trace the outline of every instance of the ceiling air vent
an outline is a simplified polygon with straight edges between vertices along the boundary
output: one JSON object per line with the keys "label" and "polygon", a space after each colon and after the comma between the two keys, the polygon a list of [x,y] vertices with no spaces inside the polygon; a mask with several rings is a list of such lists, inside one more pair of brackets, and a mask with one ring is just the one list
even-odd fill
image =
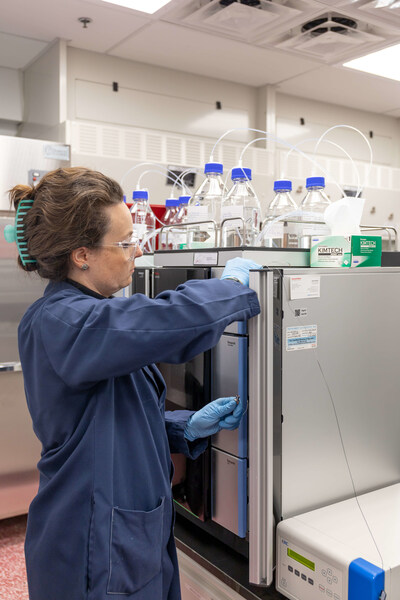
{"label": "ceiling air vent", "polygon": [[245,41],[251,42],[259,38],[268,31],[273,29],[278,25],[286,24],[297,17],[301,19],[304,8],[314,4],[313,0],[209,0],[181,20],[186,24]]}
{"label": "ceiling air vent", "polygon": [[236,3],[243,4],[248,6],[255,7],[259,8],[261,5],[261,1],[259,0],[219,0],[220,5],[224,6],[228,6],[236,2]]}
{"label": "ceiling air vent", "polygon": [[294,51],[327,63],[334,63],[349,57],[373,50],[378,45],[385,41],[385,36],[380,35],[380,31],[360,21],[356,21],[348,16],[335,13],[327,13],[320,16],[299,26],[282,35],[273,45],[277,48]]}

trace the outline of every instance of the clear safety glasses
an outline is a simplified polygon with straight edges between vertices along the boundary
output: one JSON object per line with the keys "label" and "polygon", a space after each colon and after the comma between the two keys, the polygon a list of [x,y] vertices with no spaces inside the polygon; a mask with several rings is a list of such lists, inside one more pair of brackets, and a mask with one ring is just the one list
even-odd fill
{"label": "clear safety glasses", "polygon": [[126,240],[119,242],[114,242],[110,244],[102,244],[98,247],[114,247],[121,248],[130,259],[133,260],[137,253],[139,245],[138,242],[138,237],[134,232],[131,237]]}

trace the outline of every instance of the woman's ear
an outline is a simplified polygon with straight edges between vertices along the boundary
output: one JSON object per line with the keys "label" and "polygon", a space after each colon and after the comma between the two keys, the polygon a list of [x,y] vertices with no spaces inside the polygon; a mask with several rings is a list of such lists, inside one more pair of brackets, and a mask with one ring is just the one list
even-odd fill
{"label": "woman's ear", "polygon": [[70,257],[71,262],[73,266],[81,270],[82,270],[83,265],[86,265],[88,261],[89,257],[89,253],[87,248],[85,247],[81,247],[76,249],[75,249],[71,252]]}

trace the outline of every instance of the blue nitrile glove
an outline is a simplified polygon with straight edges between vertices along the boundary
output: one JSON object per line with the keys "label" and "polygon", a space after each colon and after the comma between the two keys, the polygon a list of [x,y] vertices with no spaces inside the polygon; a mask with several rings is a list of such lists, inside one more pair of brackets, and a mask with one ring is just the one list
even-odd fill
{"label": "blue nitrile glove", "polygon": [[222,429],[235,429],[239,424],[243,411],[240,405],[237,405],[234,397],[221,398],[211,402],[193,414],[189,419],[186,425],[184,433],[184,437],[190,441],[193,441],[198,438],[202,438],[210,436],[216,433]]}
{"label": "blue nitrile glove", "polygon": [[261,265],[250,260],[237,257],[235,259],[228,260],[221,277],[221,280],[226,279],[235,279],[244,285],[249,286],[249,270],[259,270],[263,268]]}

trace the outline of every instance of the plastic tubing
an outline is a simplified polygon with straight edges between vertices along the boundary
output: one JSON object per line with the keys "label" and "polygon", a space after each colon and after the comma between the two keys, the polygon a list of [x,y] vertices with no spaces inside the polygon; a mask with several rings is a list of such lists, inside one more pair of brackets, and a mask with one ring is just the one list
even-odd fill
{"label": "plastic tubing", "polygon": [[189,174],[190,173],[196,173],[197,175],[198,169],[199,168],[189,168],[184,171],[177,177],[177,181],[174,183],[172,192],[174,192],[175,186],[179,184],[180,182],[183,191],[184,191],[188,192],[188,196],[189,194],[191,195],[187,185],[185,184],[183,178],[184,180],[185,175]]}
{"label": "plastic tubing", "polygon": [[211,152],[209,162],[213,162],[214,161],[213,157],[214,153],[216,147],[222,139],[231,133],[237,131],[251,131],[268,135],[266,131],[251,128],[245,127],[243,128],[233,128],[229,130],[228,130],[218,138],[213,147]]}
{"label": "plastic tubing", "polygon": [[258,130],[252,130],[255,131],[259,131],[266,134],[266,138],[257,138],[249,142],[243,149],[240,156],[240,163],[242,163],[242,159],[244,154],[248,147],[257,141],[259,141],[262,139],[272,139],[278,143],[286,147],[293,149],[297,152],[304,158],[310,162],[321,171],[323,172],[325,176],[333,180],[333,181],[338,188],[342,196],[345,196],[344,192],[342,188],[339,183],[335,180],[328,171],[327,171],[312,158],[308,156],[303,152],[291,144],[282,139],[270,136],[266,132]]}
{"label": "plastic tubing", "polygon": [[[329,140],[321,140],[325,143],[328,143],[336,147],[342,151],[350,161],[356,176],[358,189],[360,189],[360,178],[359,171],[356,166],[352,158],[343,147],[336,143]],[[314,141],[318,140],[318,138],[310,138],[303,140],[290,149],[285,156],[283,169],[281,171],[281,177],[283,180],[286,170],[287,166],[287,162],[291,153],[298,148],[298,146],[307,142]]]}
{"label": "plastic tubing", "polygon": [[159,229],[154,229],[153,232],[145,234],[142,240],[139,244],[140,249],[142,250],[149,241],[158,234],[161,228],[157,228]]}
{"label": "plastic tubing", "polygon": [[[372,148],[370,143],[364,134],[358,129],[356,127],[344,124],[339,124],[341,125],[336,125],[329,128],[322,134],[318,140],[314,149],[314,156],[317,151],[319,145],[323,139],[327,134],[335,129],[340,128],[345,128],[350,129],[359,133],[366,143],[368,147],[370,156],[369,164],[366,175],[364,183],[365,188],[368,182],[373,160],[373,153]],[[356,197],[358,197],[362,190],[361,186],[357,191]]]}
{"label": "plastic tubing", "polygon": [[128,170],[122,177],[120,183],[120,184],[122,188],[126,177],[132,172],[136,169],[141,167],[144,166],[150,166],[154,167],[156,166],[163,170],[167,173],[171,173],[174,177],[176,177],[169,169],[158,163],[146,162],[142,162],[135,165],[129,169]]}
{"label": "plastic tubing", "polygon": [[[142,177],[148,174],[153,172],[165,176],[165,172],[162,171],[158,169],[148,169],[140,174],[137,184],[137,189],[142,189],[141,187],[141,183]],[[180,185],[182,188],[184,187],[182,183],[178,183],[178,177],[173,174],[171,175],[173,176],[166,174],[167,179],[168,179],[176,184]]]}

